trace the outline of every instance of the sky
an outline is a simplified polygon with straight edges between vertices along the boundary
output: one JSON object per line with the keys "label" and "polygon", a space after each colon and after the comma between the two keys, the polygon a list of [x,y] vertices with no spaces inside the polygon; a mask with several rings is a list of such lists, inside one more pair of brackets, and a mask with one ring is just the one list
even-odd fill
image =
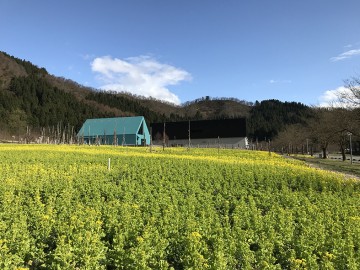
{"label": "sky", "polygon": [[149,96],[177,104],[203,97],[229,97],[252,102],[270,99],[301,102],[307,105],[322,106],[332,100],[336,91],[343,90],[344,81],[360,74],[360,0],[354,0],[228,0],[224,1],[216,0],[75,0],[0,0],[0,50],[44,68],[51,74],[69,79],[83,85],[97,89],[129,92],[136,95]]}

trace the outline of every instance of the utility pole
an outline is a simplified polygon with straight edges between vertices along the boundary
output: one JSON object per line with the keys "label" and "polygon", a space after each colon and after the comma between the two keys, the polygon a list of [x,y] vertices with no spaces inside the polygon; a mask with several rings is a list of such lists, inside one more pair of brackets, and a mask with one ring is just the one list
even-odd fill
{"label": "utility pole", "polygon": [[150,152],[152,152],[152,127],[150,127]]}
{"label": "utility pole", "polygon": [[123,146],[124,146],[126,142],[125,141],[125,125],[123,131],[122,145]]}
{"label": "utility pole", "polygon": [[89,128],[89,140],[88,143],[90,147],[91,143],[90,141],[91,141],[90,135],[90,124],[88,130]]}
{"label": "utility pole", "polygon": [[352,147],[352,142],[351,138],[352,134],[351,132],[348,132],[349,137],[350,149],[350,163],[353,164]]}
{"label": "utility pole", "polygon": [[309,153],[309,140],[307,137],[306,141],[307,151],[307,156]]}
{"label": "utility pole", "polygon": [[117,142],[116,129],[114,129],[113,140],[113,145],[116,146],[117,146]]}
{"label": "utility pole", "polygon": [[166,125],[164,121],[163,128],[163,152],[165,148],[165,138],[166,132],[165,131]]}
{"label": "utility pole", "polygon": [[191,130],[190,127],[191,129],[190,123],[190,119],[188,122],[188,148],[190,151],[191,143]]}

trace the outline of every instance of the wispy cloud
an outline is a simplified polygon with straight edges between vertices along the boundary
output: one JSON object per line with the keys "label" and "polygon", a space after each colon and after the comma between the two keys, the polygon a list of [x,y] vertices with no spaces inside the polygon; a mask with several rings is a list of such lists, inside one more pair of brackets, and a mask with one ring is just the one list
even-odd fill
{"label": "wispy cloud", "polygon": [[92,70],[98,74],[97,78],[104,84],[100,87],[105,90],[122,91],[132,92],[131,93],[148,97],[152,97],[177,104],[180,104],[180,100],[178,96],[171,92],[167,87],[171,85],[176,85],[183,81],[187,81],[191,80],[191,75],[187,71],[167,64],[161,63],[155,59],[149,56],[140,56],[123,59],[113,58],[109,56],[95,58],[91,63]]}
{"label": "wispy cloud", "polygon": [[355,56],[360,55],[360,49],[352,49],[338,55],[339,56],[332,57],[331,56],[330,61],[335,62],[350,58]]}
{"label": "wispy cloud", "polygon": [[276,80],[272,79],[268,81],[270,82],[268,83],[273,84],[289,84],[293,82],[290,80]]}

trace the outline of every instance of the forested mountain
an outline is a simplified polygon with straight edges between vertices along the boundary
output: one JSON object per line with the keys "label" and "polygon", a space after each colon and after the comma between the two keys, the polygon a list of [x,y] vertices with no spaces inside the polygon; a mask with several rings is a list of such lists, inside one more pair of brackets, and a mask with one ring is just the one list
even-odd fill
{"label": "forested mountain", "polygon": [[75,82],[48,74],[45,68],[40,68],[25,60],[21,60],[0,51],[0,133],[1,137],[22,136],[29,128],[38,133],[42,130],[70,128],[76,132],[87,118],[124,116],[143,115],[148,123],[168,121],[186,120],[215,119],[244,117],[248,119],[249,136],[254,139],[262,140],[266,138],[272,138],[288,124],[301,123],[306,118],[311,116],[311,109],[303,104],[292,102],[282,102],[275,100],[271,100],[253,103],[233,98],[218,98],[204,97],[178,106],[151,98],[146,98],[128,93],[105,92],[82,86]]}
{"label": "forested mountain", "polygon": [[282,102],[278,100],[267,100],[260,102],[255,102],[251,109],[249,113],[248,124],[248,136],[254,139],[263,140],[274,139],[278,133],[284,129],[286,125],[301,124],[305,124],[307,120],[313,116],[313,112],[311,108],[300,103],[294,102]]}

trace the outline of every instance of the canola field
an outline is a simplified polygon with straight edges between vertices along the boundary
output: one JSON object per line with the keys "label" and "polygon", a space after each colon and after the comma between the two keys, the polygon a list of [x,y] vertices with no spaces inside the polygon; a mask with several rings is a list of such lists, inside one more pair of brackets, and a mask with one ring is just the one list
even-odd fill
{"label": "canola field", "polygon": [[[340,175],[309,168],[303,163],[264,152],[217,149],[164,149],[150,153],[148,148],[137,148],[80,146],[16,145],[0,145],[0,269],[215,269],[360,269],[360,183],[354,179],[346,179]],[[107,170],[110,157],[111,169]]]}

